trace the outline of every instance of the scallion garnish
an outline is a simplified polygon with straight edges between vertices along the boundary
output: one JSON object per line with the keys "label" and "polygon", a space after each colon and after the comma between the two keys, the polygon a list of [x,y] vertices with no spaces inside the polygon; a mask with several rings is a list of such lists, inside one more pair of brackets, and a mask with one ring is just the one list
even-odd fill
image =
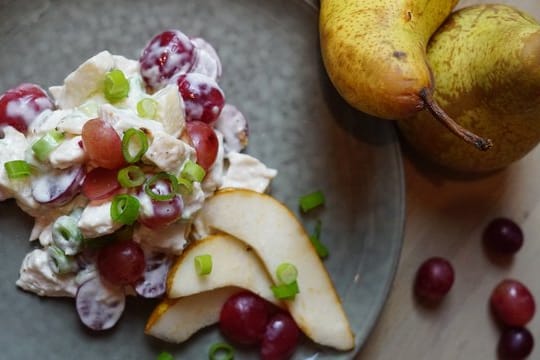
{"label": "scallion garnish", "polygon": [[213,264],[211,255],[207,254],[202,254],[204,255],[199,255],[194,258],[194,262],[196,271],[198,275],[202,276],[203,275],[207,275],[211,273]]}
{"label": "scallion garnish", "polygon": [[57,274],[64,274],[72,272],[76,270],[77,266],[76,262],[73,258],[66,255],[58,246],[54,245],[50,245],[47,249],[48,259],[48,263],[52,271]]}
{"label": "scallion garnish", "polygon": [[127,225],[131,225],[137,220],[139,213],[140,203],[138,199],[133,196],[126,194],[121,194],[114,197],[110,208],[110,215],[113,221],[119,223]]}
{"label": "scallion garnish", "polygon": [[137,166],[133,165],[124,168],[119,171],[117,175],[117,179],[121,186],[125,188],[137,187],[143,184],[145,180],[145,175],[141,168]]}
{"label": "scallion garnish", "polygon": [[77,220],[70,216],[65,215],[59,217],[54,223],[52,229],[52,238],[54,243],[67,255],[75,255],[80,251],[83,243],[83,236],[77,224]]}
{"label": "scallion garnish", "polygon": [[151,98],[145,98],[138,101],[138,102],[136,106],[137,112],[140,117],[145,118],[153,119],[156,117],[157,113],[157,109],[158,105],[157,101]]}
{"label": "scallion garnish", "polygon": [[56,130],[52,130],[43,136],[33,144],[31,148],[35,155],[37,159],[41,161],[45,161],[50,153],[57,147],[58,147],[64,138],[64,134]]}
{"label": "scallion garnish", "polygon": [[130,87],[129,83],[124,74],[121,70],[115,69],[106,74],[104,84],[104,93],[105,97],[110,103],[114,103],[119,101],[127,97],[129,93]]}
{"label": "scallion garnish", "polygon": [[295,295],[299,293],[299,289],[298,285],[296,281],[291,282],[293,283],[287,284],[282,284],[274,286],[271,287],[274,297],[281,300],[287,300],[294,299]]}
{"label": "scallion garnish", "polygon": [[[144,192],[154,200],[161,201],[167,201],[172,199],[175,197],[178,190],[178,182],[177,178],[173,175],[166,172],[161,172],[157,174],[146,180],[144,184]],[[158,184],[160,186],[154,186],[161,181],[165,181],[165,185],[169,188],[166,191],[162,185]]]}
{"label": "scallion garnish", "polygon": [[292,264],[290,263],[282,263],[277,267],[276,271],[276,275],[279,281],[284,284],[290,284],[296,281],[297,280],[298,272],[297,268]]}
{"label": "scallion garnish", "polygon": [[209,360],[233,360],[234,358],[234,351],[233,347],[226,343],[222,342],[220,342],[213,344],[209,349]]}
{"label": "scallion garnish", "polygon": [[176,180],[178,180],[178,192],[182,195],[188,195],[192,194],[193,190],[193,183],[189,180],[182,177],[180,177]]}
{"label": "scallion garnish", "polygon": [[22,160],[15,160],[11,161],[4,162],[4,167],[6,172],[9,179],[18,179],[26,177],[31,175],[31,167],[26,161]]}
{"label": "scallion garnish", "polygon": [[325,199],[324,194],[320,191],[317,191],[310,193],[300,197],[299,202],[299,204],[301,209],[304,213],[309,211],[319,206],[324,205],[325,201]]}
{"label": "scallion garnish", "polygon": [[158,356],[156,360],[174,360],[173,355],[167,352],[161,352]]}
{"label": "scallion garnish", "polygon": [[320,240],[321,228],[322,224],[320,220],[317,220],[317,223],[316,223],[314,232],[309,238],[313,245],[316,251],[320,258],[326,258],[329,254],[329,252],[327,248]]}
{"label": "scallion garnish", "polygon": [[129,128],[124,134],[122,140],[122,152],[125,159],[128,163],[134,163],[140,160],[143,155],[145,154],[148,149],[148,139],[146,134],[142,130],[134,128]]}
{"label": "scallion garnish", "polygon": [[188,160],[184,165],[184,166],[181,172],[181,177],[182,177],[191,181],[195,182],[201,182],[204,178],[206,174],[205,170],[199,165],[196,163],[190,160]]}

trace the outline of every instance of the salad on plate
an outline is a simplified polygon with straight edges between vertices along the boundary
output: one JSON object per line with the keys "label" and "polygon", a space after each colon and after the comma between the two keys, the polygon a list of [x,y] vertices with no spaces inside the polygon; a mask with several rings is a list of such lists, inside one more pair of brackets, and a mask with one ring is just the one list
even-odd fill
{"label": "salad on plate", "polygon": [[[151,316],[145,332],[169,341],[182,342],[200,328],[218,321],[224,334],[241,342],[248,337],[250,342],[263,344],[263,358],[272,358],[272,351],[286,358],[290,355],[295,343],[280,347],[265,337],[265,332],[280,338],[274,319],[281,325],[291,323],[288,338],[298,333],[296,326],[317,342],[318,331],[314,331],[311,316],[315,300],[328,301],[335,308],[344,341],[322,343],[346,351],[354,346],[354,341],[338,298],[314,248],[294,216],[268,195],[263,195],[278,172],[243,151],[248,144],[248,123],[240,111],[228,102],[218,83],[222,71],[220,59],[211,44],[201,38],[191,38],[178,30],[167,30],[150,39],[137,61],[103,51],[85,61],[65,78],[62,85],[50,87],[48,93],[36,84],[24,83],[3,93],[0,98],[0,201],[13,198],[21,209],[36,220],[29,239],[36,245],[23,259],[17,286],[42,297],[75,297],[77,312],[83,324],[94,330],[107,330],[118,322],[125,307],[126,296],[167,297]],[[159,321],[179,320],[177,315],[161,316],[171,309],[193,315],[195,307],[207,310],[204,321],[195,319],[182,337]],[[248,329],[239,328],[243,314],[234,313],[235,301],[255,304],[251,319],[273,302],[273,308],[257,326],[247,320]],[[277,234],[264,232],[272,226],[292,230],[274,244],[284,251],[268,251],[269,245],[260,240]],[[303,296],[313,290],[310,281],[317,274],[323,277],[321,289],[329,294],[306,301]],[[232,264],[237,261],[247,264],[256,276],[248,282],[241,271],[220,264]],[[299,260],[284,259],[286,251],[298,252]],[[239,228],[234,219],[241,216],[246,223]],[[243,230],[257,225],[262,227],[244,234]],[[250,249],[250,254],[241,254],[236,248]],[[258,214],[269,221],[258,223]],[[213,281],[206,281],[217,273]],[[253,237],[253,231],[262,235]]]}

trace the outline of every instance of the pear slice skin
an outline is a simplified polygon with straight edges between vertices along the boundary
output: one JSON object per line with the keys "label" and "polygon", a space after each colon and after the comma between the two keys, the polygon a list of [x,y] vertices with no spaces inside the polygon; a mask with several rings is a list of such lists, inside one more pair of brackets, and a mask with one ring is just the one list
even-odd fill
{"label": "pear slice skin", "polygon": [[[215,234],[194,242],[186,249],[171,268],[167,280],[167,296],[172,299],[191,295],[222,287],[233,286],[246,289],[283,308],[284,304],[275,298],[271,290],[272,282],[269,275],[260,260],[250,247],[238,239],[226,234]],[[201,276],[197,274],[194,264],[194,257],[208,253],[212,258],[212,270],[210,274]]]}
{"label": "pear slice skin", "polygon": [[236,189],[225,189],[216,193],[212,198],[208,199],[195,220],[203,224],[208,228],[229,234],[241,240],[251,247],[261,260],[275,284],[279,282],[274,270],[282,263],[287,262],[295,265],[298,270],[297,281],[301,292],[292,300],[285,301],[288,310],[301,330],[316,343],[340,350],[349,350],[354,348],[354,337],[347,318],[329,275],[316,252],[301,224],[289,209],[271,196],[248,190]]}
{"label": "pear slice skin", "polygon": [[175,343],[180,343],[185,341],[202,328],[218,323],[221,309],[225,301],[231,296],[242,290],[234,287],[223,287],[192,295],[177,299],[164,299],[154,310],[150,316],[145,327],[145,334],[150,335],[165,341]]}

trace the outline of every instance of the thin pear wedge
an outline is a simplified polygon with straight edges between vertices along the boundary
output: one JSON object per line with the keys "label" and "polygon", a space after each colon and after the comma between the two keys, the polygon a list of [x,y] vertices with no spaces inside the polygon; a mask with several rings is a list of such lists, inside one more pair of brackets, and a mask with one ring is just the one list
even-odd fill
{"label": "thin pear wedge", "polygon": [[454,134],[482,150],[486,150],[491,146],[491,142],[469,131],[452,120],[433,98],[434,81],[426,55],[428,40],[454,8],[459,0],[361,0],[321,0],[319,27],[322,58],[330,79],[342,97],[351,105],[359,110],[380,118],[404,121],[426,108]]}
{"label": "thin pear wedge", "polygon": [[302,226],[291,211],[285,206],[270,196],[247,190],[233,189],[218,192],[207,201],[195,220],[209,229],[227,233],[241,240],[251,247],[261,260],[274,283],[279,283],[275,273],[278,266],[285,262],[294,264],[298,271],[297,281],[300,291],[293,300],[284,301],[289,312],[303,332],[316,343],[342,350],[354,349],[354,338],[345,313],[328,273],[317,254]]}
{"label": "thin pear wedge", "polygon": [[[215,234],[194,242],[184,251],[170,270],[167,280],[167,294],[169,298],[175,298],[187,296],[223,287],[232,286],[246,289],[279,306],[285,306],[274,297],[271,288],[273,284],[268,273],[259,259],[252,249],[243,242],[229,235],[223,234]],[[194,263],[195,256],[209,254],[212,259],[212,272],[207,275],[198,275]]]}
{"label": "thin pear wedge", "polygon": [[233,287],[225,287],[208,291],[177,299],[165,299],[155,308],[146,324],[145,333],[165,341],[175,343],[180,343],[185,341],[198,331],[205,327],[218,323],[221,309],[226,300],[241,289]]}

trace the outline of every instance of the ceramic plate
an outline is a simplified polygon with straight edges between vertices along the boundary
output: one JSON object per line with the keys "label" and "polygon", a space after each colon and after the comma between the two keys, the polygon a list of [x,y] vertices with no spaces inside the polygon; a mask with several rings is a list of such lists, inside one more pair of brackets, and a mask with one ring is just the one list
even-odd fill
{"label": "ceramic plate", "polygon": [[[178,28],[189,35],[203,37],[216,47],[223,64],[222,86],[229,102],[238,106],[250,121],[251,136],[248,151],[279,172],[270,193],[296,211],[310,232],[318,218],[322,220],[322,238],[331,251],[325,263],[342,299],[356,337],[356,350],[348,353],[335,353],[304,340],[295,355],[295,359],[304,359],[319,352],[319,359],[353,359],[358,352],[374,324],[385,300],[394,274],[401,245],[404,216],[404,190],[401,158],[392,123],[367,117],[348,108],[331,87],[322,67],[318,46],[317,9],[308,2],[284,0],[225,0],[81,1],[57,0],[14,1],[0,1],[0,89],[4,90],[23,82],[35,82],[45,87],[61,83],[64,77],[86,59],[104,49],[137,59],[141,49],[152,36],[168,28]],[[171,345],[144,335],[143,327],[156,302],[130,299],[125,313],[114,330],[96,334],[86,330],[79,322],[72,299],[43,298],[21,291],[14,286],[21,261],[32,246],[27,240],[32,226],[32,219],[22,213],[11,200],[0,204],[0,311],[3,329],[0,333],[0,350],[4,359],[37,358],[44,359],[155,359],[160,351],[169,351],[178,359],[206,359],[208,346],[221,338],[215,327],[207,328],[183,345]],[[299,215],[297,200],[300,195],[319,189],[327,196],[326,206],[306,216]],[[238,350],[236,359],[256,358],[256,351]]]}

